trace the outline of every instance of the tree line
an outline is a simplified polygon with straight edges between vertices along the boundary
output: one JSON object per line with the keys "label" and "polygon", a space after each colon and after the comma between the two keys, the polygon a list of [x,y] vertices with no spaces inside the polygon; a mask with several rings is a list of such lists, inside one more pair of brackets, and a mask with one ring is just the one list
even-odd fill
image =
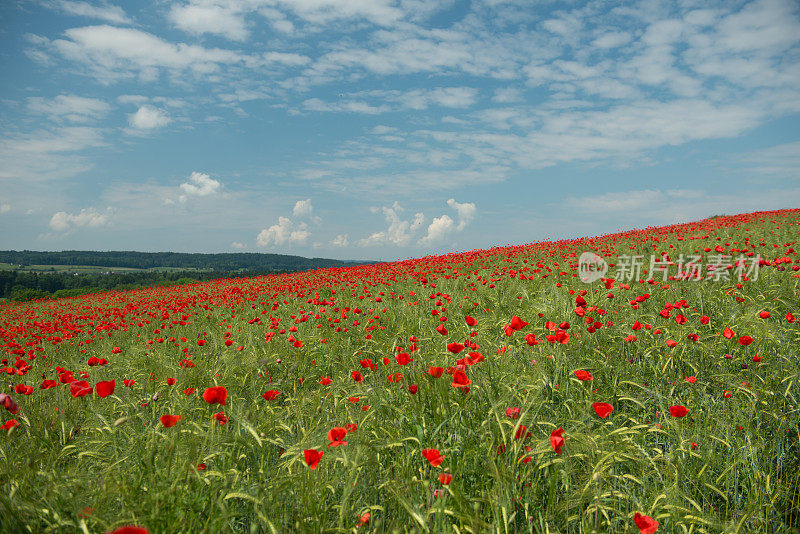
{"label": "tree line", "polygon": [[191,270],[221,271],[225,272],[245,270],[252,271],[278,270],[283,271],[299,271],[323,268],[347,266],[370,263],[363,262],[317,258],[307,258],[299,256],[262,253],[222,253],[210,254],[196,253],[113,251],[74,251],[46,252],[26,250],[22,251],[0,251],[0,263],[12,263],[18,265],[72,265],[145,269],[168,267]]}
{"label": "tree line", "polygon": [[114,290],[127,290],[166,285],[181,285],[214,279],[275,274],[289,271],[239,271],[233,272],[211,271],[138,272],[126,273],[87,273],[57,272],[49,273],[6,270],[0,270],[0,297],[15,301],[27,301],[46,298],[60,298]]}

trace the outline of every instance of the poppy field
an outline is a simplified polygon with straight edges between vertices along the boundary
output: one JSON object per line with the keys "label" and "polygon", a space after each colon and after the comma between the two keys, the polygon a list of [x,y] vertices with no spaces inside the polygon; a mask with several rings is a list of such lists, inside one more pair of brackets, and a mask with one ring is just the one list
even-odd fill
{"label": "poppy field", "polygon": [[[373,265],[100,294],[0,306],[0,532],[605,532],[650,534],[654,532],[800,532],[800,209],[711,218],[687,224],[633,230],[606,236],[501,247]],[[587,284],[580,279],[579,256],[591,251],[609,264],[607,275]],[[629,280],[613,276],[623,257],[643,256],[642,270]],[[681,271],[678,258],[701,257],[703,267]],[[732,258],[727,266],[711,260],[714,255]]]}

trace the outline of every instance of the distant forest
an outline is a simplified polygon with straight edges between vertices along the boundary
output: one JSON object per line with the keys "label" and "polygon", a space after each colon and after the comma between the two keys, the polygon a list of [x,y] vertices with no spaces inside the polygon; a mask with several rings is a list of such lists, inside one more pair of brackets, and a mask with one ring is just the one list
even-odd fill
{"label": "distant forest", "polygon": [[[12,251],[0,251],[0,263],[15,264],[11,269],[0,269],[0,298],[16,301],[27,301],[45,298],[59,298],[113,290],[126,290],[157,286],[186,284],[214,279],[266,275],[332,267],[341,267],[370,263],[270,254],[248,253],[212,254],[68,251],[58,252]],[[63,265],[137,269],[172,269],[168,271],[98,272],[73,272]],[[33,272],[29,270],[17,270],[20,266],[60,266],[51,273],[44,269]]]}
{"label": "distant forest", "polygon": [[76,265],[145,269],[166,267],[195,270],[226,271],[251,270],[263,271],[268,270],[297,271],[371,263],[275,254],[255,253],[223,253],[211,254],[160,252],[152,253],[129,251],[76,251],[42,252],[26,251],[0,251],[0,263],[11,263],[19,265]]}

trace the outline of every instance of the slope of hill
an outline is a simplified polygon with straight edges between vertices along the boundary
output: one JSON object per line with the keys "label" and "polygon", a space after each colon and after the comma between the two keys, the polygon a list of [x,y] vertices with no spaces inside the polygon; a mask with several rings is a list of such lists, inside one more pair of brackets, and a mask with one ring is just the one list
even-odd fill
{"label": "slope of hill", "polygon": [[0,521],[6,531],[107,531],[134,524],[153,532],[456,532],[796,532],[800,527],[800,361],[796,351],[800,338],[800,209],[731,216],[597,237],[496,248],[398,262],[200,283],[0,306],[0,389]]}
{"label": "slope of hill", "polygon": [[106,267],[140,269],[171,268],[193,270],[233,271],[242,270],[271,270],[296,271],[372,263],[360,261],[348,261],[277,254],[255,253],[219,253],[215,254],[158,252],[153,253],[130,251],[68,251],[52,252],[26,251],[0,251],[0,263],[20,265],[97,266]]}

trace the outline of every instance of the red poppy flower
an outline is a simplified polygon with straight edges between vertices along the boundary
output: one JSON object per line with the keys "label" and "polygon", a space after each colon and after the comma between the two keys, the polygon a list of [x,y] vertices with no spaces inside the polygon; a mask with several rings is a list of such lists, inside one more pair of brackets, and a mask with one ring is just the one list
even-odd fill
{"label": "red poppy flower", "polygon": [[759,317],[763,319],[767,319],[771,317],[771,315],[769,312],[765,311],[761,311],[759,315]]}
{"label": "red poppy flower", "polygon": [[352,379],[357,382],[359,382],[359,383],[363,381],[363,375],[358,371],[353,371],[351,374]]}
{"label": "red poppy flower", "polygon": [[684,380],[690,383],[696,383],[697,379],[695,376],[689,376]]}
{"label": "red poppy flower", "polygon": [[673,340],[668,340],[667,339],[666,344],[669,348],[673,348],[678,345],[677,341]]}
{"label": "red poppy flower", "polygon": [[453,374],[452,386],[458,388],[462,388],[467,386],[472,382],[467,376],[465,372],[461,370],[456,370]]}
{"label": "red poppy flower", "polygon": [[210,387],[205,390],[202,396],[205,401],[210,404],[217,404],[226,405],[227,391],[225,387],[221,386],[213,386],[215,387]]}
{"label": "red poppy flower", "polygon": [[679,405],[670,406],[670,413],[672,417],[682,418],[687,415],[689,411],[685,406]]}
{"label": "red poppy flower", "polygon": [[54,387],[55,387],[59,384],[53,380],[44,380],[40,385],[40,389],[48,389]]}
{"label": "red poppy flower", "polygon": [[349,423],[345,425],[345,427],[348,433],[350,433],[354,432],[358,430],[358,425],[355,423]]}
{"label": "red poppy flower", "polygon": [[473,327],[477,324],[477,320],[474,318],[470,316],[466,316],[465,319],[467,325],[471,327]]}
{"label": "red poppy flower", "polygon": [[565,443],[563,436],[564,429],[560,427],[553,431],[550,436],[550,442],[553,449],[557,454],[562,454],[562,450],[561,450]]}
{"label": "red poppy flower", "polygon": [[192,394],[195,390],[195,388],[187,388],[183,390],[183,393],[188,396]]}
{"label": "red poppy flower", "polygon": [[74,381],[73,372],[71,371],[65,371],[67,372],[60,373],[59,376],[59,381],[63,384],[70,383]]}
{"label": "red poppy flower", "polygon": [[6,421],[1,427],[0,425],[0,429],[4,430],[8,430],[17,426],[19,426],[19,422],[13,419]]}
{"label": "red poppy flower", "polygon": [[327,437],[329,441],[329,447],[336,447],[342,445],[347,445],[347,441],[342,440],[347,436],[347,430],[342,427],[334,427],[327,433]]}
{"label": "red poppy flower", "polygon": [[529,323],[522,320],[522,319],[515,315],[512,318],[508,325],[512,330],[518,331],[522,329],[529,324]]}
{"label": "red poppy flower", "polygon": [[403,353],[399,353],[396,357],[396,360],[399,365],[406,365],[412,361],[414,361],[408,353],[401,352]]}
{"label": "red poppy flower", "polygon": [[611,414],[613,410],[613,406],[611,404],[600,402],[596,402],[591,405],[597,415],[601,418],[606,418],[610,414]]}
{"label": "red poppy flower", "polygon": [[636,525],[640,530],[640,534],[653,534],[658,530],[659,523],[649,516],[643,515],[637,512],[634,517],[634,521]]}
{"label": "red poppy flower", "polygon": [[107,534],[149,534],[149,531],[145,528],[137,526],[122,526]]}
{"label": "red poppy flower", "polygon": [[11,396],[7,394],[0,393],[0,404],[8,411],[12,414],[18,413],[20,409],[18,405],[14,402]]}
{"label": "red poppy flower", "polygon": [[520,425],[515,433],[515,434],[514,438],[518,440],[523,438],[526,437],[526,433],[527,429],[526,425]]}
{"label": "red poppy flower", "polygon": [[262,396],[265,400],[270,401],[277,399],[281,394],[282,393],[278,390],[269,390],[262,394]]}
{"label": "red poppy flower", "polygon": [[533,333],[528,333],[524,338],[527,344],[531,346],[534,346],[540,344]]}
{"label": "red poppy flower", "polygon": [[397,383],[401,381],[402,379],[402,374],[400,373],[393,373],[389,375],[388,376],[388,381],[392,383]]}
{"label": "red poppy flower", "polygon": [[74,381],[70,383],[70,393],[73,398],[83,397],[92,393],[93,389],[84,379],[80,381]]}
{"label": "red poppy flower", "polygon": [[113,394],[115,387],[115,380],[108,381],[103,381],[99,382],[95,385],[95,389],[97,396],[103,398]]}
{"label": "red poppy flower", "polygon": [[733,331],[728,327],[726,327],[723,332],[722,334],[725,338],[730,339],[735,335]]}
{"label": "red poppy flower", "polygon": [[747,346],[751,344],[753,342],[753,338],[747,335],[743,335],[745,336],[741,336],[738,340],[738,343],[743,346]]}
{"label": "red poppy flower", "polygon": [[324,453],[323,451],[319,451],[312,449],[304,450],[304,458],[306,463],[310,469],[315,470],[317,467]]}
{"label": "red poppy flower", "polygon": [[214,413],[213,418],[219,421],[220,425],[224,425],[229,421],[229,417],[223,412],[219,412],[215,414]]}
{"label": "red poppy flower", "polygon": [[166,381],[167,385],[171,386],[175,384],[176,383],[176,379],[171,377],[169,378],[167,378]]}
{"label": "red poppy flower", "polygon": [[513,420],[515,420],[519,418],[520,412],[520,408],[516,407],[510,407],[505,410],[505,415]]}
{"label": "red poppy flower", "polygon": [[159,418],[162,425],[167,428],[170,428],[174,426],[182,419],[182,415],[177,415],[165,414]]}
{"label": "red poppy flower", "polygon": [[444,336],[445,334],[446,336],[448,332],[444,325],[445,324],[439,324],[436,329],[437,332]]}
{"label": "red poppy flower", "polygon": [[123,380],[125,388],[126,387],[131,387],[135,384],[135,380],[129,379],[125,379]]}
{"label": "red poppy flower", "polygon": [[443,485],[449,485],[451,482],[453,477],[451,474],[447,473],[440,473],[438,477],[439,482]]}
{"label": "red poppy flower", "polygon": [[457,354],[464,350],[464,345],[459,343],[449,343],[446,347],[447,350],[452,353]]}
{"label": "red poppy flower", "polygon": [[329,376],[323,376],[325,377],[321,377],[319,383],[324,386],[330,384],[332,380],[331,379]]}
{"label": "red poppy flower", "polygon": [[444,369],[440,367],[430,367],[429,369],[429,373],[432,377],[437,378],[441,377],[444,371]]}
{"label": "red poppy flower", "polygon": [[15,387],[15,391],[17,394],[28,395],[29,395],[34,392],[35,388],[31,386],[29,386],[25,384],[19,384]]}
{"label": "red poppy flower", "polygon": [[468,365],[473,365],[482,361],[484,361],[484,357],[480,353],[474,352],[469,352],[467,358],[464,358],[464,362]]}
{"label": "red poppy flower", "polygon": [[583,370],[578,370],[574,371],[574,373],[577,378],[582,381],[589,381],[593,380],[593,376],[590,372]]}
{"label": "red poppy flower", "polygon": [[424,458],[428,460],[433,467],[438,467],[443,461],[443,457],[439,450],[435,449],[423,449],[421,453]]}
{"label": "red poppy flower", "polygon": [[410,385],[408,388],[409,393],[412,394],[416,394],[418,390],[418,386],[416,385]]}

